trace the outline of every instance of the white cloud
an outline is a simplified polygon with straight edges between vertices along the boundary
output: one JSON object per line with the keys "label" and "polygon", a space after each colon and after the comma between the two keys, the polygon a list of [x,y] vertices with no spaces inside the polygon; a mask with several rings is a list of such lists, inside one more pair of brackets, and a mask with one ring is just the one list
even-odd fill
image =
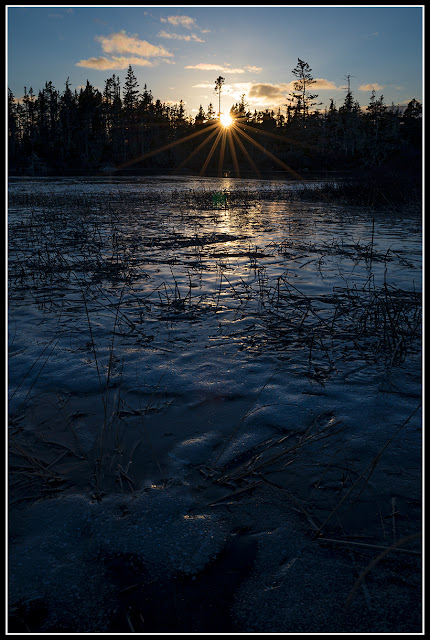
{"label": "white cloud", "polygon": [[126,54],[124,55],[113,55],[109,58],[103,56],[80,60],[75,66],[101,70],[110,69],[122,69],[126,68],[130,65],[139,66],[154,66],[154,64],[146,58],[157,57],[161,59],[165,62],[175,63],[167,58],[173,57],[173,54],[161,46],[153,45],[144,40],[140,40],[136,35],[128,35],[124,31],[113,33],[108,36],[95,36],[95,40],[101,43],[102,48],[105,53],[114,54]]}
{"label": "white cloud", "polygon": [[173,33],[169,33],[164,30],[163,30],[157,35],[160,37],[168,39],[172,39],[188,41],[194,41],[202,43],[205,42],[205,41],[194,34],[188,35],[182,35]]}
{"label": "white cloud", "polygon": [[372,83],[374,84],[368,83],[370,84],[362,85],[359,88],[360,91],[366,91],[366,92],[374,90],[376,91],[380,91],[384,89],[384,86],[380,85],[377,83]]}
{"label": "white cloud", "polygon": [[184,68],[187,69],[194,69],[204,71],[217,71],[225,73],[244,73],[244,69],[236,68],[232,68],[228,66],[223,66],[215,64],[205,63],[199,63],[195,65],[189,65]]}
{"label": "white cloud", "polygon": [[166,22],[174,26],[182,26],[188,28],[192,28],[196,23],[195,19],[187,16],[169,16],[166,18],[160,18],[161,22],[165,23]]}
{"label": "white cloud", "polygon": [[129,65],[140,66],[153,66],[153,63],[145,59],[133,56],[127,57],[117,57],[115,56],[110,59],[103,57],[93,57],[86,60],[80,60],[75,66],[99,70],[116,69],[123,69],[128,68]]}
{"label": "white cloud", "polygon": [[331,81],[325,79],[315,78],[315,82],[312,86],[312,90],[316,89],[321,90],[341,90],[342,88],[343,87],[338,87]]}
{"label": "white cloud", "polygon": [[155,57],[159,56],[166,57],[171,57],[174,55],[164,48],[164,47],[153,45],[144,40],[140,40],[134,36],[129,36],[124,32],[122,31],[117,33],[113,33],[108,36],[96,36],[95,39],[101,43],[103,51],[107,53],[111,53],[132,54],[144,57]]}

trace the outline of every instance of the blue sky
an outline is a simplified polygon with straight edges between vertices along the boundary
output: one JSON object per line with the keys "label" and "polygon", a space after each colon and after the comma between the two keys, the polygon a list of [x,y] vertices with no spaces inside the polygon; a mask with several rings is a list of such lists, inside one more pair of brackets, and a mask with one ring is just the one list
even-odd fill
{"label": "blue sky", "polygon": [[383,94],[386,104],[407,104],[413,97],[422,101],[422,32],[423,10],[422,6],[238,6],[67,6],[49,5],[30,7],[9,5],[7,9],[7,82],[16,98],[22,98],[25,86],[37,92],[50,80],[61,93],[69,77],[72,90],[85,85],[87,80],[102,91],[106,79],[115,74],[123,82],[130,63],[141,88],[146,84],[155,98],[167,103],[184,101],[187,115],[194,117],[201,103],[205,111],[210,101],[217,110],[218,98],[214,92],[215,80],[221,74],[225,79],[221,107],[226,111],[245,94],[250,110],[272,109],[284,111],[294,77],[292,72],[299,58],[309,63],[317,83],[313,85],[322,109],[334,99],[338,107],[343,103],[348,73],[355,98],[363,108],[368,104],[373,86],[378,97]]}

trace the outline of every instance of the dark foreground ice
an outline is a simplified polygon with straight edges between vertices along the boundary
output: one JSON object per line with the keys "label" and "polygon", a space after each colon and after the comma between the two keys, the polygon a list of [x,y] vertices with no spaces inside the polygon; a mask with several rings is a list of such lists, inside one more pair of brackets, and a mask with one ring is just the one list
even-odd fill
{"label": "dark foreground ice", "polygon": [[147,178],[143,179],[11,180],[9,220],[9,590],[10,632],[68,632],[405,633],[421,631],[420,533],[421,529],[421,220],[409,212],[359,210],[320,202],[299,202],[284,196],[289,184],[240,180]]}

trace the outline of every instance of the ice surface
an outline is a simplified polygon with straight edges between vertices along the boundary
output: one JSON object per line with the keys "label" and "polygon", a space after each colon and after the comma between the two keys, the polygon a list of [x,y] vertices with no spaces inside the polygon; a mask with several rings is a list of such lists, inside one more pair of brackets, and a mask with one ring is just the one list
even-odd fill
{"label": "ice surface", "polygon": [[[10,437],[26,456],[14,450],[10,550],[10,600],[45,598],[51,609],[71,618],[78,609],[89,627],[103,629],[103,604],[113,586],[107,583],[102,559],[113,554],[136,554],[152,579],[200,572],[220,550],[232,529],[247,526],[260,538],[255,573],[236,604],[242,626],[261,630],[261,615],[250,610],[264,605],[270,631],[291,631],[276,626],[288,588],[318,570],[310,555],[297,556],[307,539],[305,511],[322,520],[382,449],[384,453],[368,484],[371,505],[379,503],[383,518],[366,516],[363,526],[375,539],[389,516],[393,495],[406,498],[396,534],[407,535],[416,522],[414,506],[420,495],[420,434],[418,406],[421,392],[420,345],[421,238],[419,221],[397,212],[381,213],[324,204],[284,202],[275,195],[296,185],[242,180],[158,177],[137,179],[14,179],[9,186],[12,204],[9,214],[9,391]],[[243,485],[230,475],[241,463],[262,463],[272,453],[281,453],[285,437],[290,447],[311,436],[311,441],[263,475],[268,485],[248,493],[248,485],[262,478],[250,474]],[[34,490],[38,461],[65,481],[64,487],[47,491],[42,479]],[[213,206],[213,192],[252,193],[226,208]],[[292,512],[285,492],[290,491],[307,506]],[[345,531],[355,532],[352,516],[340,514]],[[276,563],[281,554],[286,566],[300,568],[294,577]],[[220,506],[215,502],[238,489],[244,501],[229,497]],[[334,577],[345,571],[345,563],[335,560]],[[290,594],[289,604],[296,613],[303,605]],[[326,624],[337,602],[318,617]],[[388,449],[383,446],[405,424]],[[326,553],[318,552],[318,562],[328,562]],[[300,593],[308,607],[314,597]],[[389,543],[386,523],[381,542]],[[267,199],[255,198],[262,188]]]}

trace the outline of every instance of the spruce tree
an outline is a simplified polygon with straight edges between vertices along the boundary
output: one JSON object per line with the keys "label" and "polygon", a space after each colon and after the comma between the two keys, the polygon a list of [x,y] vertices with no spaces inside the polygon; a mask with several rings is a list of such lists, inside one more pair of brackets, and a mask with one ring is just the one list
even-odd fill
{"label": "spruce tree", "polygon": [[131,65],[129,65],[124,85],[123,102],[124,109],[127,115],[130,115],[136,107],[138,103],[138,98],[139,92],[138,87],[138,83],[132,68]]}
{"label": "spruce tree", "polygon": [[294,83],[294,90],[290,93],[291,99],[296,105],[296,116],[302,120],[305,120],[309,115],[309,109],[317,103],[313,101],[318,97],[318,94],[314,94],[309,91],[312,86],[316,81],[312,75],[312,70],[309,65],[309,64],[298,58],[298,64],[292,72],[296,79]]}

